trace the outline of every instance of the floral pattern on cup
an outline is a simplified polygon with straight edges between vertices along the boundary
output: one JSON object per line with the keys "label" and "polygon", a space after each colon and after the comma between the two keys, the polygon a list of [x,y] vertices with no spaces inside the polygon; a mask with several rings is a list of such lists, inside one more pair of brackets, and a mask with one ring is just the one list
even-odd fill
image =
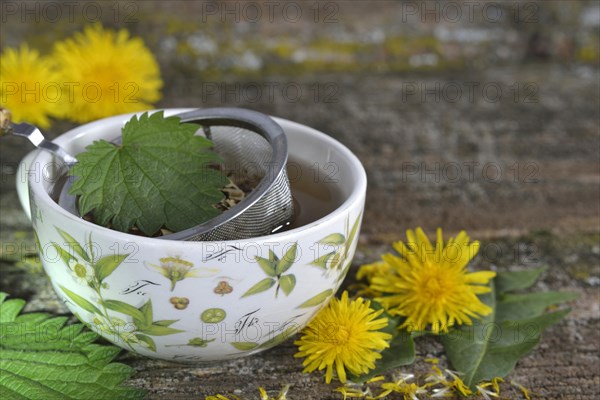
{"label": "floral pattern on cup", "polygon": [[204,278],[213,276],[220,272],[220,270],[215,268],[195,268],[193,263],[180,258],[180,256],[173,257],[164,257],[159,259],[159,265],[148,262],[144,264],[150,269],[158,272],[170,281],[170,290],[173,291],[177,283],[187,278]]}
{"label": "floral pattern on cup", "polygon": [[345,234],[335,233],[328,235],[317,242],[325,249],[326,253],[312,261],[311,265],[321,268],[326,272],[340,272],[340,277],[344,277],[347,271],[350,266],[349,251],[352,247],[358,228],[361,217],[360,213],[356,218],[351,228],[349,224],[349,219],[346,220],[346,224]]}
{"label": "floral pattern on cup", "polygon": [[[113,254],[102,257],[94,257],[91,235],[87,245],[83,246],[68,233],[59,228],[55,228],[71,252],[54,242],[52,244],[67,267],[73,279],[78,285],[91,289],[94,293],[93,302],[62,285],[58,285],[61,290],[71,302],[89,313],[89,317],[82,320],[93,330],[112,341],[125,343],[130,349],[135,351],[134,345],[144,347],[156,352],[156,345],[151,336],[163,336],[183,332],[170,326],[179,320],[154,320],[153,315],[152,299],[147,300],[141,307],[136,307],[128,303],[118,300],[105,298],[103,291],[109,287],[105,281],[121,264],[130,254]],[[114,316],[115,311],[123,316]]]}
{"label": "floral pattern on cup", "polygon": [[288,297],[295,287],[296,283],[296,278],[294,274],[285,274],[293,265],[296,259],[297,245],[297,241],[288,249],[281,259],[271,250],[269,250],[269,259],[257,256],[256,260],[259,266],[268,277],[263,279],[254,285],[241,296],[242,298],[257,294],[268,290],[275,285],[277,285],[275,291],[275,298],[277,298],[280,290]]}

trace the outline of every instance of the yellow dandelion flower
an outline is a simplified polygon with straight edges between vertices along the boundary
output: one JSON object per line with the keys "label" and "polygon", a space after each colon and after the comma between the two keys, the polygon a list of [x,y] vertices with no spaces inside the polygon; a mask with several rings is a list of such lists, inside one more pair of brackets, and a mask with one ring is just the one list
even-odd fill
{"label": "yellow dandelion flower", "polygon": [[340,299],[333,299],[309,324],[303,331],[303,336],[295,342],[299,350],[294,357],[305,357],[303,364],[305,368],[303,372],[309,372],[326,369],[326,382],[331,383],[334,365],[338,378],[342,382],[346,382],[346,369],[356,375],[364,374],[375,367],[375,361],[381,357],[380,351],[388,347],[387,341],[391,339],[391,335],[377,331],[387,326],[388,318],[378,318],[383,310],[376,311],[370,308],[370,302],[360,298],[350,301],[347,294],[345,290]]}
{"label": "yellow dandelion flower", "polygon": [[18,122],[28,122],[42,128],[50,127],[50,121],[49,117],[58,115],[58,104],[61,94],[61,88],[52,58],[40,56],[39,52],[29,48],[26,44],[22,44],[19,49],[7,48],[0,55],[0,104],[11,112],[13,121]]}
{"label": "yellow dandelion flower", "polygon": [[61,111],[63,116],[77,122],[84,122],[117,114],[140,111],[152,108],[151,104],[159,100],[162,83],[158,64],[153,55],[144,44],[141,38],[130,38],[128,31],[124,29],[117,31],[106,30],[100,25],[86,27],[83,33],[76,33],[74,37],[55,44],[54,55],[59,67],[64,94],[61,98]]}
{"label": "yellow dandelion flower", "polygon": [[401,327],[410,331],[417,330],[425,330],[429,325],[433,333],[446,332],[453,324],[472,324],[472,319],[487,315],[493,310],[478,299],[477,295],[489,292],[490,288],[484,285],[495,276],[495,272],[485,271],[469,273],[466,266],[479,250],[479,242],[475,241],[470,243],[467,235],[463,230],[455,239],[451,238],[444,247],[441,228],[437,230],[437,241],[434,248],[420,227],[414,232],[408,229],[407,234],[408,241],[406,245],[400,241],[393,244],[401,257],[390,254],[382,256],[383,261],[391,267],[391,273],[377,275],[372,278],[371,289],[385,295],[376,299],[392,314],[407,317]]}

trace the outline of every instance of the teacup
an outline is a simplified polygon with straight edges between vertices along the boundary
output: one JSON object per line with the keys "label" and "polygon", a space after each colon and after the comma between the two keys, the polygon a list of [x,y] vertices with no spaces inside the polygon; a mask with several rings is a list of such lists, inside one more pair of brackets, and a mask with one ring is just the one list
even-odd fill
{"label": "teacup", "polygon": [[[288,137],[290,164],[287,172],[294,188],[294,180],[310,184],[317,200],[311,207],[322,207],[323,193],[330,209],[323,215],[308,209],[308,220],[286,231],[252,239],[214,242],[188,242],[138,236],[112,230],[76,217],[59,206],[53,197],[64,171],[52,154],[38,150],[32,152],[21,163],[17,176],[17,188],[23,207],[31,218],[43,265],[57,294],[78,319],[116,345],[145,356],[179,362],[199,362],[240,357],[261,351],[283,342],[305,326],[336,292],[349,269],[357,244],[366,192],[366,174],[360,162],[346,147],[325,134],[303,125],[275,117]],[[107,118],[80,126],[60,136],[54,141],[72,154],[77,154],[95,140],[115,138],[133,114]],[[165,115],[179,114],[189,109],[167,109]]]}

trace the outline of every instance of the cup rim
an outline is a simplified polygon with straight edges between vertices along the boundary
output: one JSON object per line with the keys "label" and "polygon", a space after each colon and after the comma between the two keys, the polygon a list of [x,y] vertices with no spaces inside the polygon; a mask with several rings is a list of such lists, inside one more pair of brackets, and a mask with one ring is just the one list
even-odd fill
{"label": "cup rim", "polygon": [[[89,225],[89,229],[97,230],[111,236],[116,240],[131,241],[133,236],[137,240],[151,240],[156,244],[161,243],[171,245],[175,243],[181,244],[188,243],[192,245],[199,243],[237,243],[252,242],[268,240],[281,241],[313,229],[341,215],[362,199],[366,192],[367,184],[366,173],[362,164],[355,154],[340,142],[326,134],[308,126],[282,118],[270,116],[285,129],[294,128],[300,130],[305,134],[312,136],[336,149],[345,158],[354,169],[356,178],[350,193],[347,197],[336,209],[324,216],[307,224],[281,232],[252,238],[214,241],[186,241],[139,236],[110,229],[85,220],[70,213],[58,205],[50,196],[43,186],[43,180],[31,180],[29,174],[35,174],[35,170],[30,170],[27,175],[30,189],[39,201],[45,203],[45,207],[49,207],[56,212],[77,224]],[[140,115],[146,112],[154,113],[155,112],[164,111],[166,116],[183,113],[197,108],[165,108],[118,115],[97,120],[81,125],[62,134],[54,140],[57,144],[62,145],[78,139],[88,134],[91,129],[96,129],[103,125],[124,123],[135,115]],[[36,148],[32,163],[50,163],[52,155],[47,152]]]}

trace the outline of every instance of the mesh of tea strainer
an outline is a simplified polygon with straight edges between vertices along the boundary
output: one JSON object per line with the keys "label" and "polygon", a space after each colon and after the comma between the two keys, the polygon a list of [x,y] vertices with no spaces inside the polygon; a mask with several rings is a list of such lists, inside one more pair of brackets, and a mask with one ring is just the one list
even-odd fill
{"label": "mesh of tea strainer", "polygon": [[282,128],[274,121],[266,115],[245,109],[225,108],[196,110],[178,115],[183,122],[197,122],[205,126],[218,126],[212,130],[211,138],[215,144],[215,150],[225,159],[225,168],[243,176],[260,178],[258,185],[239,204],[204,224],[164,237],[169,239],[190,240],[220,240],[249,238],[269,234],[289,224],[293,216],[293,201],[286,169],[288,154],[286,137]]}
{"label": "mesh of tea strainer", "polygon": [[[267,235],[289,224],[293,216],[293,201],[286,171],[287,155],[287,141],[282,128],[274,121],[266,115],[245,109],[231,108],[213,108],[195,110],[175,115],[183,122],[197,123],[201,125],[214,143],[216,152],[224,159],[224,168],[240,179],[259,180],[258,184],[237,204],[209,221],[185,230],[159,237],[159,238],[173,240],[212,241],[241,239]],[[79,215],[76,205],[76,198],[68,193],[73,179],[69,179],[62,190],[59,199],[59,205],[75,215]]]}

